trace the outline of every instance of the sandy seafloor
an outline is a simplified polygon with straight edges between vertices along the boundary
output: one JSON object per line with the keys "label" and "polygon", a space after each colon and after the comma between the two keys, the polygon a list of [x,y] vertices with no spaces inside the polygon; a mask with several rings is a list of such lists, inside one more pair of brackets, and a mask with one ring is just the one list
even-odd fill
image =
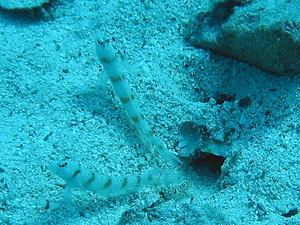
{"label": "sandy seafloor", "polygon": [[[299,181],[300,162],[299,153],[299,110],[300,77],[290,78],[273,76],[253,66],[232,59],[214,55],[209,52],[189,46],[184,40],[185,29],[190,18],[208,5],[208,1],[184,1],[170,0],[160,1],[120,0],[86,1],[74,0],[57,3],[49,9],[47,17],[54,19],[30,21],[17,13],[1,12],[0,23],[1,46],[0,59],[0,114],[0,224],[300,224],[300,214],[289,217],[281,216],[291,210],[299,209],[300,188]],[[235,131],[231,141],[237,152],[236,157],[224,163],[222,177],[205,170],[195,170],[189,163],[184,165],[186,180],[191,185],[189,191],[183,190],[179,197],[165,199],[160,193],[162,188],[144,187],[135,191],[109,198],[96,193],[73,190],[72,195],[74,205],[67,207],[63,204],[64,181],[47,170],[45,165],[57,159],[67,159],[110,176],[133,174],[149,170],[157,165],[157,159],[144,145],[109,83],[106,90],[101,89],[101,66],[95,53],[94,36],[99,31],[116,40],[113,45],[130,73],[127,78],[147,120],[159,139],[164,141],[170,150],[175,151],[179,140],[180,125],[187,121],[201,121],[208,127]],[[235,101],[216,106],[212,99],[209,103],[204,103],[208,98],[214,98],[219,92],[237,96]],[[247,96],[251,96],[252,104],[247,107],[238,107],[238,100]]]}

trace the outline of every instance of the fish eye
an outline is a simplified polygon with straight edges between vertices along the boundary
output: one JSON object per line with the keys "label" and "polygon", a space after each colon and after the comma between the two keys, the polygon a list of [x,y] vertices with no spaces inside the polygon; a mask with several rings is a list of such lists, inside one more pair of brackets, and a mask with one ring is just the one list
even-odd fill
{"label": "fish eye", "polygon": [[69,164],[67,163],[62,163],[64,164],[59,164],[59,168],[60,166],[62,168],[67,166]]}

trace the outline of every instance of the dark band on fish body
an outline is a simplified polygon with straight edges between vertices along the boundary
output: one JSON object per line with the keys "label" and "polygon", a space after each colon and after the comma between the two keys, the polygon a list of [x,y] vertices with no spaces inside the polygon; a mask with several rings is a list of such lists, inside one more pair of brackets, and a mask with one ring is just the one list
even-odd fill
{"label": "dark band on fish body", "polygon": [[139,120],[139,117],[131,117],[131,118],[136,124]]}
{"label": "dark band on fish body", "polygon": [[121,75],[121,76],[114,78],[116,77],[112,77],[110,78],[111,80],[111,81],[115,83],[120,81],[124,79],[125,79],[125,75]]}
{"label": "dark band on fish body", "polygon": [[132,100],[133,98],[134,100],[134,95],[133,94],[129,97],[120,97],[121,102],[124,104],[125,104]]}
{"label": "dark band on fish body", "polygon": [[87,182],[83,184],[83,188],[84,186],[85,188],[91,184],[95,179],[95,175],[92,171],[92,176]]}
{"label": "dark band on fish body", "polygon": [[70,179],[73,178],[74,178],[81,172],[80,169],[75,171]]}
{"label": "dark band on fish body", "polygon": [[164,148],[162,145],[158,145],[157,148],[161,150],[165,149]]}
{"label": "dark band on fish body", "polygon": [[154,134],[155,133],[151,130],[147,133],[147,137],[152,137]]}
{"label": "dark band on fish body", "polygon": [[110,177],[109,179],[104,186],[104,188],[108,188],[112,183],[112,181]]}
{"label": "dark band on fish body", "polygon": [[124,183],[123,181],[122,188],[123,188],[127,186],[127,178],[124,178]]}
{"label": "dark band on fish body", "polygon": [[137,183],[138,185],[141,181],[141,177],[139,175],[138,177]]}

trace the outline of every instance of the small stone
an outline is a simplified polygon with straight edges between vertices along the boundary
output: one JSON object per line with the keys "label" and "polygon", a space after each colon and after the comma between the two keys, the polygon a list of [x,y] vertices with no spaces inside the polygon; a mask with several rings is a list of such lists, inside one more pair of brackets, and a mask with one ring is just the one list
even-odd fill
{"label": "small stone", "polygon": [[240,99],[238,103],[238,106],[241,107],[247,107],[251,105],[252,103],[252,99],[250,97],[247,97]]}

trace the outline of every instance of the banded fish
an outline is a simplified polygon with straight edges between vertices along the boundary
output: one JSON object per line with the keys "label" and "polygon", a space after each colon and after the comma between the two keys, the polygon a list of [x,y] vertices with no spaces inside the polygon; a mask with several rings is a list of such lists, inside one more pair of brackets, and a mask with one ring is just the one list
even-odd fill
{"label": "banded fish", "polygon": [[105,194],[115,194],[124,190],[136,188],[142,186],[148,185],[152,186],[174,184],[179,183],[183,181],[183,177],[181,173],[176,172],[171,169],[153,169],[151,172],[137,175],[119,176],[116,177],[112,176],[107,176],[95,171],[80,166],[74,163],[68,161],[64,161],[58,160],[46,166],[49,170],[64,180],[65,180],[70,189],[72,187],[78,188],[82,190],[93,191],[99,191]]}
{"label": "banded fish", "polygon": [[115,51],[111,44],[109,39],[101,35],[97,35],[95,39],[96,51],[98,57],[105,70],[106,74],[110,80],[114,90],[117,95],[122,103],[125,110],[140,134],[142,139],[154,147],[155,151],[163,158],[164,162],[173,165],[180,165],[181,161],[172,153],[167,149],[166,145],[157,138],[142,113],[137,101],[131,91],[130,86],[126,78],[126,73],[129,73],[122,65],[122,61],[116,56]]}

